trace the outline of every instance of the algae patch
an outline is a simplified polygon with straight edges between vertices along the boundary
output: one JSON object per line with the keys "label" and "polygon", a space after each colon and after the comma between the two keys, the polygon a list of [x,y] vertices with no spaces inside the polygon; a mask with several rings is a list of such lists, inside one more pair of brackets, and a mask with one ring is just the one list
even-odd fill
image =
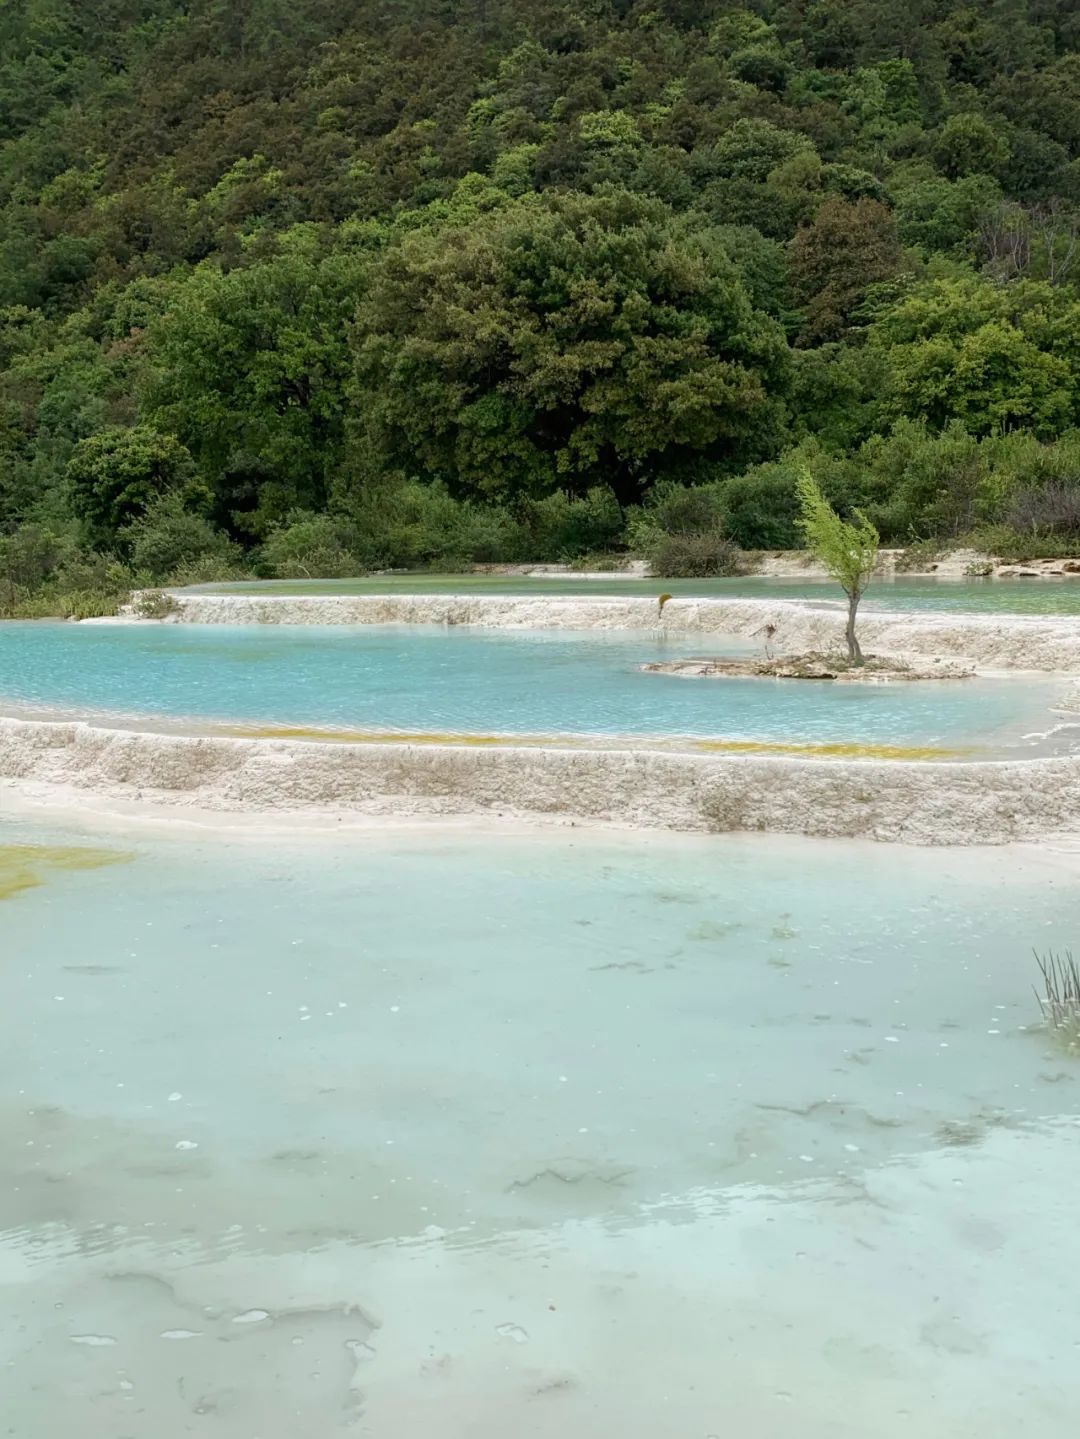
{"label": "algae patch", "polygon": [[610,745],[670,752],[691,751],[748,755],[915,761],[966,758],[979,752],[975,747],[952,748],[845,742],[792,742],[765,740],[677,737],[574,735],[544,736],[520,734],[493,734],[458,732],[419,732],[333,729],[309,726],[256,725],[219,726],[215,732],[235,738],[291,740],[358,745],[456,746],[475,748],[523,747],[534,748],[603,748]]}
{"label": "algae patch", "polygon": [[45,883],[52,872],[72,872],[98,869],[115,864],[128,862],[135,857],[131,852],[92,847],[21,844],[0,845],[0,900],[8,899]]}
{"label": "algae patch", "polygon": [[513,745],[540,746],[555,746],[574,742],[574,737],[545,737],[521,735],[456,732],[428,732],[339,730],[309,726],[229,726],[218,731],[231,737],[257,739],[284,739],[351,744],[456,745],[474,747],[489,747]]}
{"label": "algae patch", "polygon": [[856,742],[795,742],[736,740],[699,740],[694,742],[694,747],[703,751],[748,754],[780,754],[810,757],[915,761],[963,758],[978,753],[974,747],[948,748],[928,746],[905,746],[885,744],[864,744]]}

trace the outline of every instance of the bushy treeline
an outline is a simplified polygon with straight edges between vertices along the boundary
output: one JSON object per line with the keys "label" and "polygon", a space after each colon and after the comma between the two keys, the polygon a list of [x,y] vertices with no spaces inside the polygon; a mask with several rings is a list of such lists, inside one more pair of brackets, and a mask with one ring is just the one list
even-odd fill
{"label": "bushy treeline", "polygon": [[974,534],[1010,553],[1080,547],[1080,21],[1074,0],[808,0],[576,0],[400,0],[392,8],[359,0],[14,0],[0,11],[0,607],[90,613],[132,582],[238,574],[339,575],[370,567],[570,559],[633,547],[665,572],[718,573],[744,550],[795,544],[793,467],[808,464],[837,506],[863,505],[889,542],[949,541]]}

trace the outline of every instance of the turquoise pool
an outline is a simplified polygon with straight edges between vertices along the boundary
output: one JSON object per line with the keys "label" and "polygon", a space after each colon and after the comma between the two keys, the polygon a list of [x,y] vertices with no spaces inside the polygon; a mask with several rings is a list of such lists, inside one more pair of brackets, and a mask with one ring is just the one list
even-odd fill
{"label": "turquoise pool", "polygon": [[0,1188],[0,1339],[5,1425],[16,1436],[154,1439],[188,1433],[234,1439],[354,1434],[549,1439],[737,1434],[832,1439],[1030,1435],[1071,1439],[1080,1402],[1073,1292],[1080,1066],[1038,1029],[1030,948],[1076,944],[1076,874],[1061,861],[1026,851],[964,853],[723,837],[392,833],[204,840],[84,835],[7,822],[0,829],[3,1012],[13,1017],[0,1060],[6,1182]]}
{"label": "turquoise pool", "polygon": [[562,733],[707,736],[770,742],[1035,747],[1053,729],[1056,744],[1068,744],[1072,735],[1050,711],[1062,687],[1052,680],[981,679],[962,682],[856,686],[797,681],[697,681],[639,672],[640,663],[659,658],[749,648],[749,642],[622,632],[497,632],[435,627],[80,626],[58,623],[0,624],[0,703],[87,713],[352,729],[545,735]]}
{"label": "turquoise pool", "polygon": [[[446,576],[415,573],[341,580],[257,582],[195,586],[188,593],[313,595],[318,594],[410,594],[577,595],[594,598],[623,595],[656,596],[665,591],[677,596],[704,597],[799,599],[837,603],[840,594],[832,581],[809,579],[789,580],[758,576],[713,580],[678,580],[562,577],[555,579],[467,574]],[[874,582],[863,602],[866,609],[1048,615],[1080,615],[1080,578],[1059,580],[942,580],[903,577]]]}

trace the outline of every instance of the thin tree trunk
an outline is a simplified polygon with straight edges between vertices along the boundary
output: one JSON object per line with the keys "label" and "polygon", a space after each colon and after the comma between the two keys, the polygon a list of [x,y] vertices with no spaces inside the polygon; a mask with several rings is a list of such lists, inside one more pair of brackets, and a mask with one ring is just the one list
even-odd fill
{"label": "thin tree trunk", "polygon": [[857,611],[862,594],[856,590],[848,594],[848,615],[845,635],[847,644],[849,661],[860,667],[865,661],[856,634],[855,628]]}

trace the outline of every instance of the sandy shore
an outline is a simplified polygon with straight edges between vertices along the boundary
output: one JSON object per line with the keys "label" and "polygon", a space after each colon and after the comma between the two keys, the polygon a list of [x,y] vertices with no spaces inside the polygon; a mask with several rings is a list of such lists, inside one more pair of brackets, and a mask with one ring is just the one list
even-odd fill
{"label": "sandy shore", "polygon": [[0,723],[0,773],[13,793],[51,810],[80,803],[88,793],[101,808],[145,806],[158,809],[302,817],[323,824],[392,816],[431,820],[450,815],[518,821],[568,822],[718,833],[748,831],[942,845],[985,844],[1080,834],[1080,757],[996,762],[829,760],[701,754],[625,749],[520,748],[511,744],[482,749],[436,744],[330,745],[306,741],[184,736],[101,728],[85,723],[2,719]]}

